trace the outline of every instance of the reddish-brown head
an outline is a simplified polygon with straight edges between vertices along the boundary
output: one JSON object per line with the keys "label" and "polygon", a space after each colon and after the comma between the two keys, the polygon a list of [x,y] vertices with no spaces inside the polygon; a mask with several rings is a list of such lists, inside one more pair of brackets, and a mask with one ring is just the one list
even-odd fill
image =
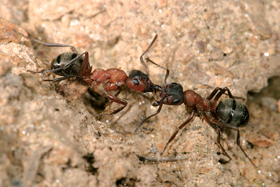
{"label": "reddish-brown head", "polygon": [[147,92],[153,92],[153,84],[147,75],[140,71],[136,70],[132,70],[130,73],[130,74],[126,81],[127,86],[131,89],[135,90],[135,91],[144,93]]}

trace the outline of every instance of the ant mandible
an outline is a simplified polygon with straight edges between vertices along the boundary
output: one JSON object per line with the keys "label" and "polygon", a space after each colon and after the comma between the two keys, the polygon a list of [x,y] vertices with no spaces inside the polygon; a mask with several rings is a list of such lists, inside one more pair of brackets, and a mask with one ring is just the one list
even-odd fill
{"label": "ant mandible", "polygon": [[[227,87],[223,88],[218,87],[214,89],[210,95],[205,99],[203,98],[197,93],[192,90],[188,90],[184,91],[181,85],[177,83],[173,83],[166,85],[166,81],[169,71],[167,71],[165,82],[165,86],[159,90],[160,101],[155,101],[152,106],[159,106],[159,107],[156,113],[151,115],[142,121],[135,131],[136,133],[140,126],[150,118],[158,114],[161,110],[163,104],[170,105],[181,105],[183,102],[187,108],[191,110],[191,113],[187,120],[181,124],[169,139],[161,153],[162,156],[170,142],[175,138],[179,131],[185,127],[193,118],[197,113],[200,118],[206,121],[216,132],[218,134],[217,139],[217,143],[222,150],[225,156],[227,156],[229,160],[220,159],[220,163],[228,163],[231,161],[231,157],[227,153],[223,147],[220,142],[221,136],[221,131],[224,129],[231,129],[237,131],[237,138],[236,142],[239,147],[245,155],[255,168],[257,168],[241,146],[240,141],[240,133],[239,128],[244,127],[248,124],[249,118],[249,113],[247,107],[241,102],[235,99],[244,99],[242,98],[233,96],[230,91]],[[230,96],[219,101],[219,100],[223,94]],[[155,64],[157,64],[147,57],[146,60]]]}
{"label": "ant mandible", "polygon": [[[88,86],[96,86],[105,82],[104,89],[105,94],[110,101],[110,103],[114,102],[122,105],[124,105],[112,111],[110,114],[115,114],[119,112],[125,108],[128,102],[117,97],[122,90],[121,86],[125,84],[131,89],[135,90],[135,91],[144,93],[149,92],[156,92],[156,90],[160,89],[160,86],[153,84],[149,77],[149,72],[147,67],[143,59],[143,57],[148,51],[151,47],[157,38],[157,34],[151,43],[146,50],[140,57],[140,61],[144,66],[146,70],[146,74],[138,70],[132,70],[129,76],[122,70],[116,68],[112,68],[105,70],[100,68],[96,69],[92,72],[92,67],[89,63],[89,55],[87,51],[79,54],[75,47],[70,45],[54,43],[45,43],[30,37],[22,34],[14,30],[15,32],[24,37],[33,41],[41,44],[46,47],[69,47],[72,52],[66,52],[61,54],[54,58],[51,64],[51,70],[45,71],[40,71],[38,72],[28,71],[34,73],[54,73],[63,77],[52,80],[44,80],[47,81],[51,81],[58,82],[67,79],[74,78],[82,84]],[[109,92],[117,89],[117,93],[114,95],[110,94]],[[160,67],[162,66],[155,64]]]}

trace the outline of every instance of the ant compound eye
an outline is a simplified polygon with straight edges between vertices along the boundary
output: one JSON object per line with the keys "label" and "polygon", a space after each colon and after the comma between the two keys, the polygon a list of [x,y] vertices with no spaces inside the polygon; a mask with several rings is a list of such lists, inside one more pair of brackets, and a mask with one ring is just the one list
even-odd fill
{"label": "ant compound eye", "polygon": [[133,79],[133,83],[136,85],[139,85],[139,83],[138,79]]}
{"label": "ant compound eye", "polygon": [[175,99],[173,102],[173,104],[176,104],[180,102],[180,99]]}

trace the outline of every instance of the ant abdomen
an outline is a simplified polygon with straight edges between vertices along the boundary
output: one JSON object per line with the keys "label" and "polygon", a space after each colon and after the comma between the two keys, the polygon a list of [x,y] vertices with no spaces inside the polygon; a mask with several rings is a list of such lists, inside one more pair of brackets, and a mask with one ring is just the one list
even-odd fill
{"label": "ant abdomen", "polygon": [[[55,58],[53,60],[51,64],[51,68],[52,70],[56,69],[60,69],[64,67],[70,61],[78,56],[78,54],[76,53],[70,52],[66,52],[59,55]],[[84,60],[84,57],[79,57],[75,62],[71,64],[69,68],[64,69],[54,72],[58,75],[65,76],[73,76],[78,75],[81,69],[82,64]]]}
{"label": "ant abdomen", "polygon": [[249,113],[247,107],[241,102],[237,100],[231,98],[228,98],[221,100],[216,108],[216,114],[219,119],[223,122],[228,124],[234,127],[243,127],[247,125],[249,118]]}

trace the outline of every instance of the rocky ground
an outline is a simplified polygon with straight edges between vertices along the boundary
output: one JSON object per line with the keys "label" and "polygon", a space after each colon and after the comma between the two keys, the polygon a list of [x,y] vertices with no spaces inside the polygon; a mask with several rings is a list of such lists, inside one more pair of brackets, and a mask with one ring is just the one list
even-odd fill
{"label": "rocky ground", "polygon": [[[164,0],[150,1],[59,1],[25,0],[20,2],[4,0],[0,2],[0,85],[1,89],[0,102],[0,186],[98,186],[102,187],[115,186],[279,186],[280,180],[279,168],[280,156],[280,143],[279,138],[280,128],[280,54],[280,29],[279,16],[280,2],[275,0],[269,1],[170,1]],[[159,38],[147,55],[159,64],[170,69],[170,75],[167,82],[179,82],[185,89],[191,89],[206,97],[216,87],[228,87],[234,95],[246,98],[251,118],[248,125],[241,129],[241,145],[259,169],[255,169],[236,144],[236,132],[224,132],[222,144],[233,159],[228,165],[217,162],[222,156],[216,142],[217,135],[206,122],[197,117],[181,132],[170,145],[163,156],[163,161],[147,161],[141,157],[160,158],[159,153],[177,126],[184,122],[189,115],[184,106],[164,106],[160,114],[144,124],[142,131],[136,134],[132,133],[142,120],[157,110],[152,104],[158,97],[154,94],[143,94],[132,91],[125,87],[119,97],[128,101],[128,106],[116,115],[98,115],[104,108],[107,101],[101,86],[93,89],[80,98],[74,98],[86,88],[76,82],[64,81],[57,83],[42,80],[55,78],[53,74],[33,74],[27,71],[50,70],[50,63],[58,54],[71,50],[67,48],[46,48],[20,36],[14,30],[45,42],[75,45],[79,52],[88,51],[90,55],[90,62],[93,68],[119,68],[128,73],[133,69],[144,70],[139,58],[157,33]],[[152,65],[148,65],[151,80],[160,85],[164,84],[165,71]],[[119,107],[113,103],[112,108]]]}

